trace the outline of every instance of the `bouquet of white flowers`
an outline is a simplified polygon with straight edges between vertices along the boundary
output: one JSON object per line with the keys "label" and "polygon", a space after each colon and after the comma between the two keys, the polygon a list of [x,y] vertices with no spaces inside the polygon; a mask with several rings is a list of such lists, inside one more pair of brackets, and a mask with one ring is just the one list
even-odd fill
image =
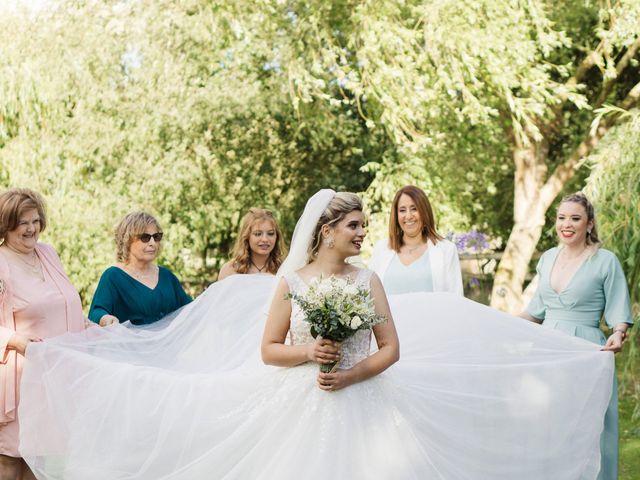
{"label": "bouquet of white flowers", "polygon": [[[305,319],[311,326],[311,334],[315,338],[319,335],[324,338],[334,341],[341,342],[353,335],[359,330],[366,330],[386,320],[383,315],[376,314],[369,289],[357,286],[353,280],[338,278],[333,276],[326,278],[317,278],[312,280],[306,293],[302,295],[294,293],[289,295],[305,314]],[[325,373],[333,371],[338,362],[327,364],[320,364],[320,370]]]}

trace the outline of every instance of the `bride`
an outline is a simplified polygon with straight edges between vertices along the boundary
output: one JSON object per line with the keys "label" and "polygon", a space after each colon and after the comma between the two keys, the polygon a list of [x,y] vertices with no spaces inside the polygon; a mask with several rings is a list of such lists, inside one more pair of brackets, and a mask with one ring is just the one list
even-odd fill
{"label": "bride", "polygon": [[[361,270],[344,262],[347,257],[359,255],[362,242],[365,236],[364,221],[361,201],[357,195],[346,192],[335,193],[327,191],[326,196],[331,198],[314,227],[310,243],[311,247],[307,253],[310,263],[295,271],[286,271],[275,292],[262,341],[262,358],[266,364],[289,367],[296,366],[307,362],[330,363],[342,359],[336,372],[318,374],[318,386],[324,390],[338,390],[357,382],[363,381],[380,373],[399,359],[399,342],[383,288],[378,277],[369,270]],[[287,297],[290,292],[302,293],[313,278],[331,276],[351,278],[366,289],[371,287],[376,313],[386,316],[387,321],[373,328],[378,348],[376,353],[369,357],[370,331],[357,333],[355,337],[346,343],[344,353],[335,343],[319,338],[315,342],[309,331],[309,327],[299,307],[293,308],[292,303]],[[289,331],[291,345],[284,344]]]}
{"label": "bride", "polygon": [[[393,297],[390,309],[377,276],[346,264],[346,257],[357,254],[364,235],[360,200],[355,195],[322,190],[310,199],[296,227],[290,253],[276,276],[234,276],[214,285],[170,320],[146,329],[121,325],[69,335],[29,346],[21,393],[21,453],[39,479],[283,479],[306,478],[367,479],[595,479],[599,468],[599,437],[612,386],[613,355],[577,338],[569,337],[446,293],[414,293]],[[340,345],[313,339],[300,311],[284,295],[304,292],[310,280],[321,275],[347,276],[371,290],[377,311],[386,315],[389,321],[374,328],[377,350],[370,355],[370,332],[363,330]],[[318,363],[332,362],[341,357],[337,372],[319,375]],[[402,358],[398,361],[398,335],[402,344]],[[272,299],[268,317],[263,308]]]}

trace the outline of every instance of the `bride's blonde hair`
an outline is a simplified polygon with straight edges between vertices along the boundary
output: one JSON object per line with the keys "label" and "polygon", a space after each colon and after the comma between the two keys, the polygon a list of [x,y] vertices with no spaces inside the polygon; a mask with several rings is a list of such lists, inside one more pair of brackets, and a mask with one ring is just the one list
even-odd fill
{"label": "bride's blonde hair", "polygon": [[348,214],[354,211],[363,211],[363,206],[362,201],[358,195],[350,192],[337,192],[322,213],[315,228],[308,256],[309,262],[317,255],[321,240],[321,236],[320,231],[324,225],[332,226],[339,222]]}

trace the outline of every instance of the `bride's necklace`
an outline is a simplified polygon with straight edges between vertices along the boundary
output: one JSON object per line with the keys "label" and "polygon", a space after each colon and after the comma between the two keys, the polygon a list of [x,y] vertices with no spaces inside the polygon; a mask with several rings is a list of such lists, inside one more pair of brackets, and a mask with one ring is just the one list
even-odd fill
{"label": "bride's necklace", "polygon": [[253,261],[252,259],[250,262],[258,271],[258,273],[262,273],[262,272],[266,267],[268,262],[265,262],[263,266],[261,268],[256,265]]}

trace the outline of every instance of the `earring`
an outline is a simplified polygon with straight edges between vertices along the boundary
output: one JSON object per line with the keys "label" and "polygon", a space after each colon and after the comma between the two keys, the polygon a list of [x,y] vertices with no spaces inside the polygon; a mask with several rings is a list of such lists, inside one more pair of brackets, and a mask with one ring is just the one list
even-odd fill
{"label": "earring", "polygon": [[323,240],[323,244],[329,248],[333,248],[335,244],[333,237],[328,237]]}

